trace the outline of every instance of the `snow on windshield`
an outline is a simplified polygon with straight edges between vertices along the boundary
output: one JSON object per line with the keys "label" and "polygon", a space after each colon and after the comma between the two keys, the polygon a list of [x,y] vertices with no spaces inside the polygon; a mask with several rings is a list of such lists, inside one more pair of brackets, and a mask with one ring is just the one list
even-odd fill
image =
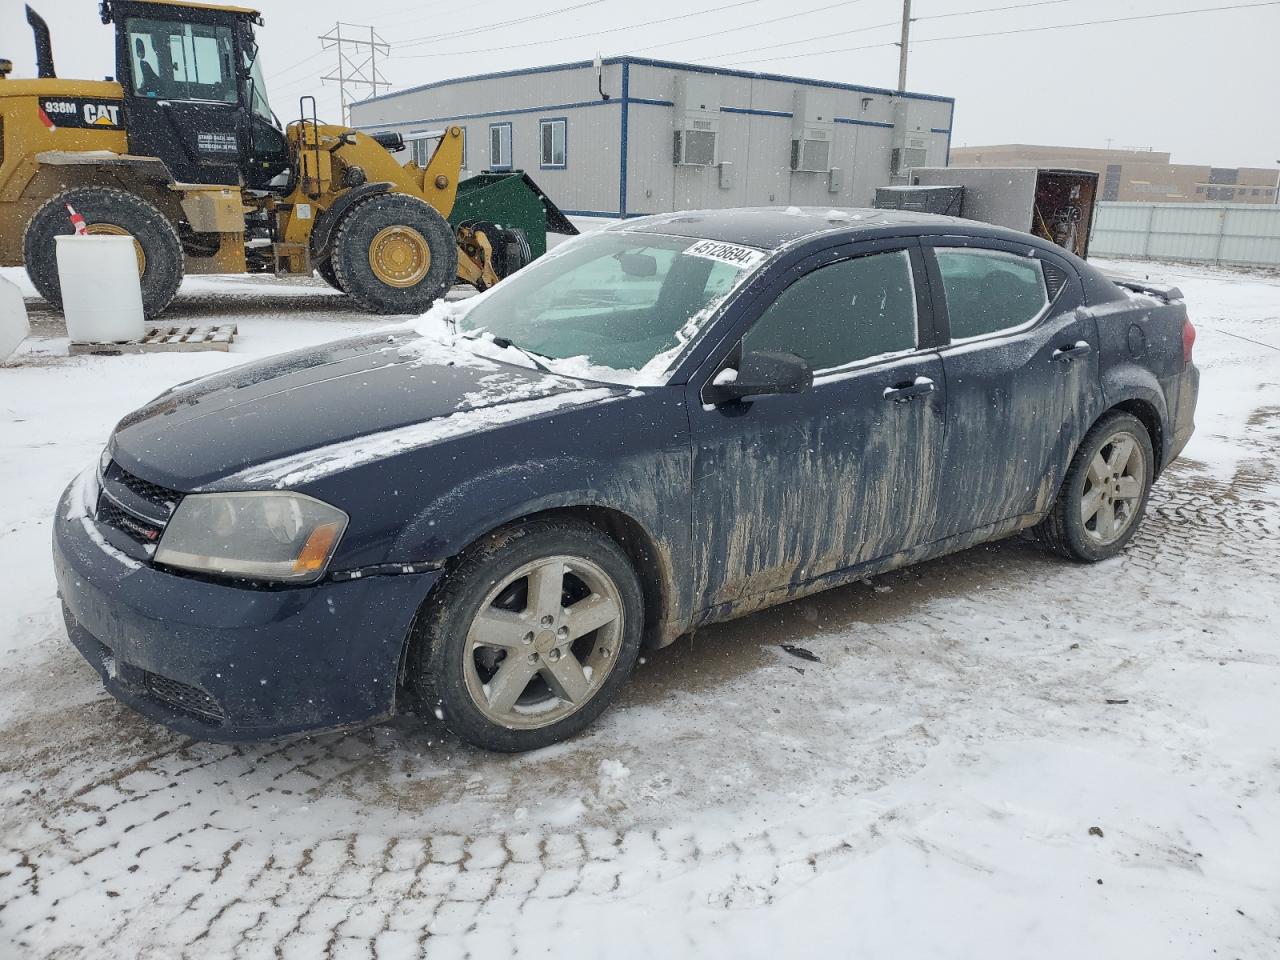
{"label": "snow on windshield", "polygon": [[540,369],[567,377],[639,386],[665,384],[670,368],[730,296],[767,256],[762,250],[720,241],[608,230],[565,245],[484,294],[458,303],[437,303],[413,325],[427,343],[409,348],[432,363],[441,344],[450,351],[464,346],[473,356]]}

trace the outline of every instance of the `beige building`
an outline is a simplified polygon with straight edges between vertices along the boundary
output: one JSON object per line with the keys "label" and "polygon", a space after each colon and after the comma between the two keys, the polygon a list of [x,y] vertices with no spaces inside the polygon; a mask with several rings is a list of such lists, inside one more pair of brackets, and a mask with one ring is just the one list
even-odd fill
{"label": "beige building", "polygon": [[1222,202],[1276,204],[1280,168],[1226,168],[1172,163],[1170,154],[1152,151],[1116,150],[1016,144],[952,148],[949,165],[959,167],[1018,167],[1022,166],[1082,169],[1097,172],[1100,178],[1100,200],[1140,202]]}

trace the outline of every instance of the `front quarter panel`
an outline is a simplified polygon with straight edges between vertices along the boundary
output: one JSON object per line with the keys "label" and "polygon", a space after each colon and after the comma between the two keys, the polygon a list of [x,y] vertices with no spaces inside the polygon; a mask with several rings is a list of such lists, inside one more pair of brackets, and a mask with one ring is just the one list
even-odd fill
{"label": "front quarter panel", "polygon": [[344,509],[352,519],[331,569],[342,570],[383,563],[446,562],[484,534],[514,520],[545,510],[568,507],[602,507],[622,513],[641,526],[651,541],[669,597],[665,621],[685,621],[689,612],[688,579],[671,573],[689,569],[690,532],[688,420],[680,387],[657,387],[640,390],[617,389],[612,398],[452,438],[324,477],[298,489]]}

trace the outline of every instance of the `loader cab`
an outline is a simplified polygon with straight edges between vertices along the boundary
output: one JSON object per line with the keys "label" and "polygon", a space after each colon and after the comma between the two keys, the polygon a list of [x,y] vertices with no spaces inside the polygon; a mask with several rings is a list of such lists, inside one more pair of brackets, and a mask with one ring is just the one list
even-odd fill
{"label": "loader cab", "polygon": [[261,189],[288,165],[287,141],[268,104],[253,26],[262,20],[254,10],[164,0],[116,0],[102,3],[102,20],[116,24],[117,76],[124,90],[124,107],[130,154],[161,158],[176,181],[186,183],[240,185]]}

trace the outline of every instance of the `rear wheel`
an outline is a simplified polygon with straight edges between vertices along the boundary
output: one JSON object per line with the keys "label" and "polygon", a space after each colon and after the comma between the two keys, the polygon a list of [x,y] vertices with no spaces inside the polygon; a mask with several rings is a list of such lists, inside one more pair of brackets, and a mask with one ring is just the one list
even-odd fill
{"label": "rear wheel", "polygon": [[543,747],[579,732],[602,712],[628,677],[639,653],[643,616],[642,592],[635,570],[618,544],[595,528],[580,522],[544,520],[516,525],[495,533],[472,548],[434,594],[421,615],[409,661],[408,678],[423,710],[434,712],[459,737],[485,749],[513,752]]}
{"label": "rear wheel", "polygon": [[74,233],[66,207],[69,203],[85,220],[89,234],[128,235],[134,238],[140,273],[142,299],[145,316],[150,319],[160,314],[170,303],[178,291],[184,272],[183,250],[177,231],[162,211],[147,201],[125,190],[102,187],[82,187],[65,191],[51,198],[37,210],[28,224],[24,238],[24,257],[28,273],[38,292],[56,308],[63,308],[57,266],[55,236]]}
{"label": "rear wheel", "polygon": [[1143,515],[1154,475],[1155,458],[1150,436],[1141,421],[1128,413],[1114,412],[1103,417],[1087,434],[1069,468],[1054,506],[1037,530],[1042,541],[1056,552],[1076,560],[1094,562],[1119,554],[1135,533]]}
{"label": "rear wheel", "polygon": [[426,202],[403,194],[381,194],[360,203],[344,217],[338,229],[329,261],[339,287],[366,309],[376,313],[420,313],[449,288],[456,278],[458,252],[453,232],[442,216]]}

